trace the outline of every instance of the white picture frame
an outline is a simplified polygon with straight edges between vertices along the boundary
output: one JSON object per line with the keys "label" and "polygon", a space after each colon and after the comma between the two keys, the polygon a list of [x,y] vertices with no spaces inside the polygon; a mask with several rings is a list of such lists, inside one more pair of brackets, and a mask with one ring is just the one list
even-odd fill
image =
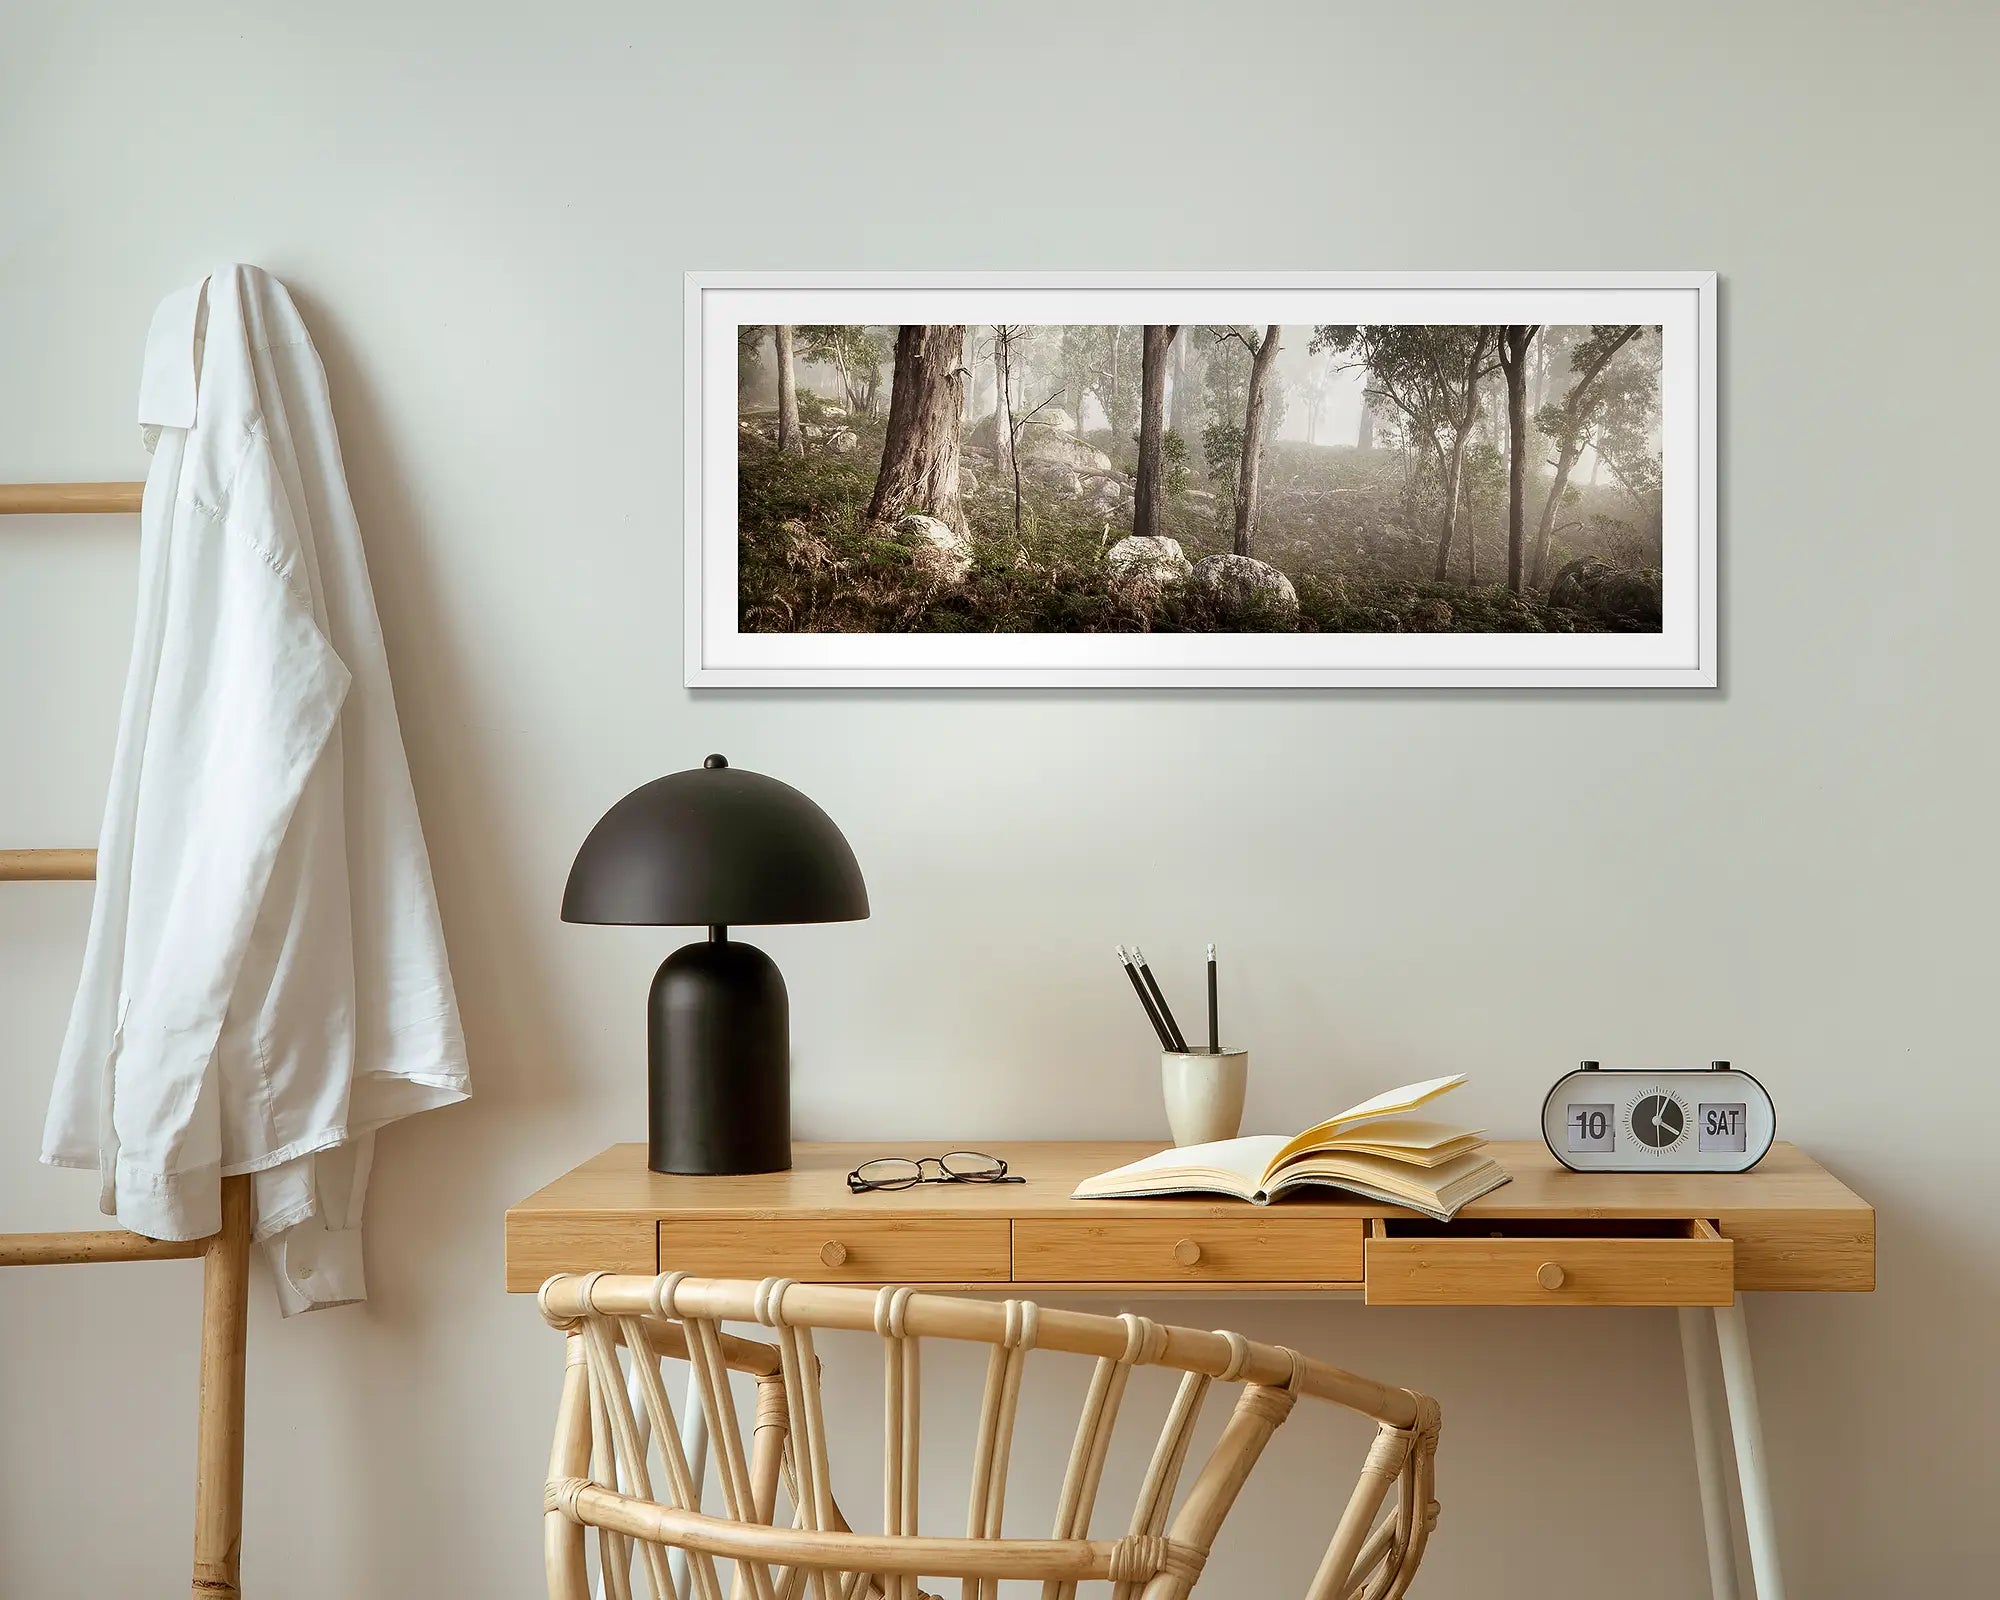
{"label": "white picture frame", "polygon": [[[694,688],[1253,688],[1712,688],[1717,685],[1716,274],[1708,272],[1447,273],[1082,273],[688,272],[685,284],[685,685]],[[887,323],[888,310],[957,317],[961,323],[1473,323],[1637,323],[1661,328],[1660,418],[1662,630],[1652,633],[1282,633],[900,634],[744,632],[737,627],[737,327],[755,324]]]}

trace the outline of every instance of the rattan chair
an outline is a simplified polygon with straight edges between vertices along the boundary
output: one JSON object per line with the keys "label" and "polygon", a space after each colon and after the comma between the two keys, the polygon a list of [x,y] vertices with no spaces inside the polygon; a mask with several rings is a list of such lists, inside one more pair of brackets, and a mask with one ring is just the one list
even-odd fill
{"label": "rattan chair", "polygon": [[[919,1600],[918,1577],[962,1579],[964,1600],[996,1600],[1000,1580],[1039,1581],[1043,1600],[1072,1600],[1080,1581],[1109,1581],[1114,1600],[1180,1600],[1195,1587],[1213,1542],[1269,1439],[1303,1396],[1369,1415],[1379,1427],[1308,1593],[1308,1600],[1394,1600],[1407,1591],[1436,1518],[1432,1490],[1439,1411],[1434,1401],[1235,1334],[1166,1326],[1132,1314],[1114,1316],[884,1289],[702,1279],[679,1274],[555,1276],[538,1295],[545,1318],[567,1336],[568,1361],[545,1495],[545,1551],[551,1600],[587,1600],[586,1535],[595,1528],[607,1596],[629,1600],[633,1550],[655,1600],[723,1600],[717,1560],[731,1560],[730,1600]],[[883,1533],[851,1532],[833,1497],[815,1329],[874,1331],[884,1344]],[[1095,1358],[1049,1539],[1001,1537],[1011,1443],[1027,1351],[1034,1349]],[[974,1451],[967,1536],[919,1535],[920,1345],[928,1338],[990,1345]],[[1130,1371],[1147,1364],[1182,1372],[1123,1537],[1091,1539],[1090,1518]],[[664,1358],[687,1361],[715,1454],[720,1512],[703,1510],[659,1363]],[[1173,1505],[1203,1400],[1217,1383],[1242,1386],[1224,1426],[1175,1511]],[[757,1400],[747,1449],[729,1373],[752,1376]],[[724,1321],[771,1327],[773,1343],[725,1335]],[[685,1597],[666,1556],[669,1549],[686,1552]],[[793,1506],[787,1527],[776,1520],[781,1477]]]}

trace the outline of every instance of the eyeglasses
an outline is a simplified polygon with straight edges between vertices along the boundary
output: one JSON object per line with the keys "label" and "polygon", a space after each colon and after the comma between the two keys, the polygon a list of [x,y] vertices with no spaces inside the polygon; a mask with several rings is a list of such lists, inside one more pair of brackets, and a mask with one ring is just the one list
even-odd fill
{"label": "eyeglasses", "polygon": [[[1010,1175],[1006,1160],[974,1151],[951,1151],[942,1156],[917,1159],[897,1157],[867,1161],[847,1175],[847,1184],[852,1193],[907,1189],[924,1183],[1024,1183],[1022,1176]],[[935,1166],[939,1172],[934,1177],[926,1169]]]}

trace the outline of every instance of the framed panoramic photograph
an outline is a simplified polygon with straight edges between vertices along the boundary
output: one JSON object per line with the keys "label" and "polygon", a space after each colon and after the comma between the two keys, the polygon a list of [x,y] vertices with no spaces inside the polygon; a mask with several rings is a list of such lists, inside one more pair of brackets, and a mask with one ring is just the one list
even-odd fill
{"label": "framed panoramic photograph", "polygon": [[[1716,279],[1710,272],[1535,274],[689,274],[686,291],[686,683],[696,687],[1714,687],[1716,660]],[[916,310],[959,322],[892,323]]]}

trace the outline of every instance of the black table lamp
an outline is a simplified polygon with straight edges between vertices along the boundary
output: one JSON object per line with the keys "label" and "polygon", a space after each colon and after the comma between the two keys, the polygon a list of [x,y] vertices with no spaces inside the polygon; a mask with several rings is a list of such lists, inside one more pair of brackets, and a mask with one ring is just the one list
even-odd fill
{"label": "black table lamp", "polygon": [[870,914],[865,886],[851,847],[825,812],[795,788],[710,755],[702,768],[664,776],[624,796],[593,828],[572,865],[563,900],[563,921],[594,924],[708,926],[708,940],[683,946],[664,961],[652,982],[649,1010],[649,1167],[663,1173],[718,1174],[776,1171],[790,1168],[788,999],[779,969],[762,950],[728,938],[730,924],[798,924],[865,919]]}

